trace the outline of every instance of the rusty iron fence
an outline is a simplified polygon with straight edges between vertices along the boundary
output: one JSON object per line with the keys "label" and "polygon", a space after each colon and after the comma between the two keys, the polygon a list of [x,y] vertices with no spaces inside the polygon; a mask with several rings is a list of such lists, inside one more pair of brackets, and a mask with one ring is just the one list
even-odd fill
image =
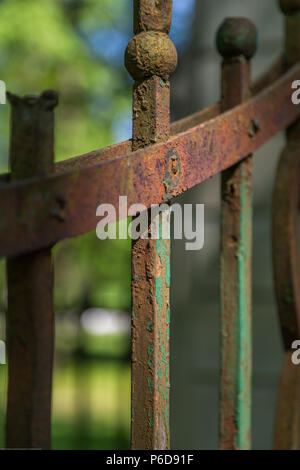
{"label": "rusty iron fence", "polygon": [[[166,202],[218,173],[222,173],[221,301],[220,445],[220,449],[249,449],[251,445],[251,288],[252,192],[252,153],[280,131],[287,129],[287,144],[281,156],[275,184],[273,204],[273,253],[276,293],[285,354],[278,396],[274,436],[274,449],[299,449],[299,369],[291,363],[292,342],[300,336],[300,301],[297,239],[300,186],[300,107],[291,103],[292,82],[300,78],[300,0],[280,0],[280,6],[285,16],[286,28],[285,52],[255,84],[251,80],[251,60],[256,50],[256,28],[245,18],[227,18],[217,32],[217,48],[222,57],[222,97],[219,103],[170,125],[170,76],[178,64],[176,50],[168,35],[171,26],[172,0],[134,0],[134,35],[126,49],[125,64],[135,82],[133,88],[133,140],[54,164],[54,109],[58,102],[56,92],[46,91],[38,97],[29,96],[22,98],[9,94],[11,107],[10,174],[1,175],[0,194],[0,254],[7,259],[8,312],[7,316],[8,370],[6,445],[10,448],[51,448],[51,396],[54,340],[53,279],[51,248],[61,240],[95,230],[97,224],[96,209],[100,203],[111,203],[117,208],[119,195],[128,195],[128,204],[141,203],[147,207]],[[153,240],[148,238],[132,242],[132,398],[131,449],[168,449],[170,445],[169,422],[170,240]]]}

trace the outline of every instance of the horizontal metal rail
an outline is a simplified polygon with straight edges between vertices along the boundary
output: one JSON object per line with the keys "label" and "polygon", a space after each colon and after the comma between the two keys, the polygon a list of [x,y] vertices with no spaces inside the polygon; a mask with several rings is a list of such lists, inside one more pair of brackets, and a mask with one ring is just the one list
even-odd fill
{"label": "horizontal metal rail", "polygon": [[[261,146],[273,136],[294,122],[300,115],[300,106],[295,106],[291,100],[291,83],[299,77],[300,64],[296,64],[272,84],[251,99],[227,112],[174,136],[167,141],[132,153],[115,157],[115,151],[107,149],[99,152],[98,156],[101,161],[90,166],[50,175],[42,178],[25,180],[14,183],[3,183],[0,188],[0,256],[10,256],[28,252],[46,247],[65,238],[76,236],[94,230],[97,224],[96,209],[100,203],[111,203],[117,208],[119,195],[128,195],[128,204],[141,203],[147,207],[169,200],[240,161]],[[172,181],[168,180],[170,152],[178,157],[179,173],[172,176]],[[127,143],[119,144],[120,148],[127,149]],[[114,155],[109,159],[109,151]],[[256,130],[253,134],[253,122]]]}
{"label": "horizontal metal rail", "polygon": [[[132,152],[132,144],[131,139],[123,142],[119,143],[81,155],[77,156],[55,163],[54,170],[57,173],[73,170],[77,170],[98,164]],[[173,136],[186,131],[205,122],[218,116],[221,112],[220,107],[220,102],[213,105],[177,121],[171,124],[170,131],[170,135]],[[259,77],[252,85],[251,90],[253,96],[257,94],[277,80],[287,70],[284,62],[283,57],[279,57],[270,68]],[[10,173],[4,173],[0,175],[0,183],[10,182]]]}
{"label": "horizontal metal rail", "polygon": [[[54,168],[55,173],[62,173],[67,171],[83,169],[100,163],[107,162],[121,156],[126,155],[132,152],[132,140],[128,140],[123,142],[119,143],[100,149],[55,163]],[[175,122],[171,126],[170,131],[170,135],[173,136],[186,131],[209,120],[214,118],[220,114],[220,104],[216,102],[216,104],[206,108],[189,116]],[[10,182],[10,173],[4,173],[0,175],[0,183]]]}

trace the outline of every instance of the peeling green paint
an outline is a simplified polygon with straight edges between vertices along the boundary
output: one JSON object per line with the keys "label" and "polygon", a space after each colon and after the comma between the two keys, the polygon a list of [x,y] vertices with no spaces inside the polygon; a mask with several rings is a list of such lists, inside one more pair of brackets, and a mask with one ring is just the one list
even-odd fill
{"label": "peeling green paint", "polygon": [[151,342],[147,349],[148,357],[148,361],[147,363],[150,368],[152,367],[153,363],[153,359],[154,347],[153,342]]}
{"label": "peeling green paint", "polygon": [[156,345],[158,356],[156,357],[157,363],[156,382],[157,391],[160,396],[158,413],[163,419],[164,425],[167,433],[169,436],[169,383],[168,379],[169,375],[169,355],[167,352],[169,348],[170,320],[169,293],[170,285],[170,241],[161,239],[161,222],[162,218],[160,214],[159,231],[159,238],[156,242],[157,255],[159,258],[159,275],[155,280],[155,293],[157,309],[157,322],[158,344]]}
{"label": "peeling green paint", "polygon": [[159,384],[158,386],[158,390],[159,392],[162,396],[165,401],[168,402],[168,398],[167,391],[162,389]]}
{"label": "peeling green paint", "polygon": [[[164,294],[166,290],[170,288],[170,251],[169,242],[168,244],[163,240],[158,239],[157,242],[157,252],[162,266],[161,273],[161,277],[156,277],[155,295],[158,307],[158,316],[159,318],[161,313],[164,307],[165,309],[164,300],[165,296]],[[170,309],[168,305],[167,312],[167,324],[171,323],[170,322]],[[161,224],[159,224],[159,236],[161,236]]]}
{"label": "peeling green paint", "polygon": [[167,406],[165,409],[165,425],[168,426],[169,424],[169,409]]}
{"label": "peeling green paint", "polygon": [[146,328],[149,332],[153,332],[153,324],[151,320],[152,319],[148,319],[147,327]]}
{"label": "peeling green paint", "polygon": [[163,299],[162,295],[163,287],[163,281],[161,278],[157,278],[156,281],[156,289],[155,293],[156,299],[158,306],[158,316],[160,316],[160,313],[163,307]]}
{"label": "peeling green paint", "polygon": [[[157,240],[153,238],[149,242],[145,240],[138,240],[133,245],[133,267],[140,277],[134,277],[134,289],[132,297],[137,316],[133,323],[133,345],[139,347],[133,347],[132,376],[133,389],[132,416],[136,410],[136,417],[132,422],[132,436],[131,443],[132,449],[169,449],[169,385],[167,377],[169,368],[167,363],[170,314],[169,309],[170,267],[170,240]],[[132,146],[133,151],[140,149],[152,144],[154,140],[168,140],[169,128],[169,75],[175,64],[175,52],[171,43],[166,36],[171,24],[172,0],[139,1],[135,13],[135,36],[127,46],[126,62],[135,79],[133,97],[134,119]],[[173,161],[171,152],[168,156],[168,169],[169,183],[165,183],[166,190],[172,191],[179,178],[180,159]],[[151,50],[150,62],[145,60],[140,68],[139,58],[143,58],[145,52],[147,57],[147,50]],[[161,239],[162,217],[160,213],[158,226]],[[137,52],[136,44],[142,45]],[[145,76],[147,80],[139,80]],[[155,119],[159,114],[159,120]]]}
{"label": "peeling green paint", "polygon": [[153,426],[153,421],[152,414],[149,410],[148,413],[148,424],[151,429]]}
{"label": "peeling green paint", "polygon": [[160,351],[162,354],[162,362],[168,365],[169,363],[165,350],[165,346],[166,345],[162,344],[160,346]]}
{"label": "peeling green paint", "polygon": [[152,378],[148,378],[147,381],[147,385],[150,392],[154,391],[153,390],[153,378],[151,377]]}
{"label": "peeling green paint", "polygon": [[238,252],[238,281],[239,285],[238,298],[238,366],[237,389],[237,424],[238,428],[237,443],[239,449],[246,449],[250,447],[251,409],[251,343],[252,339],[251,324],[251,313],[250,309],[251,301],[251,289],[249,279],[249,259],[251,252],[252,212],[252,196],[248,186],[248,180],[244,173],[244,165],[242,162],[240,172],[240,201],[241,205],[240,210],[240,242]]}
{"label": "peeling green paint", "polygon": [[[170,251],[169,244],[164,243],[164,240],[157,240],[157,251],[161,261],[162,267],[164,264],[165,268],[165,281],[168,288],[170,287],[170,280],[171,276],[170,271]],[[161,231],[159,231],[159,236],[161,236]]]}

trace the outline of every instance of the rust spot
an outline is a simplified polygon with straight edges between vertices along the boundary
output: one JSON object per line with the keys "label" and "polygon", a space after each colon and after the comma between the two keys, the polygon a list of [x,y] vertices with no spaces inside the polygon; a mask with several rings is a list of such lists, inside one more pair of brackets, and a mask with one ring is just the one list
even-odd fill
{"label": "rust spot", "polygon": [[260,121],[256,118],[254,119],[252,119],[250,124],[249,137],[253,137],[259,132],[260,128]]}
{"label": "rust spot", "polygon": [[182,170],[180,157],[178,152],[171,148],[168,152],[165,159],[166,163],[166,168],[163,182],[165,187],[165,194],[164,201],[168,201],[172,196],[174,191],[178,185],[180,181]]}

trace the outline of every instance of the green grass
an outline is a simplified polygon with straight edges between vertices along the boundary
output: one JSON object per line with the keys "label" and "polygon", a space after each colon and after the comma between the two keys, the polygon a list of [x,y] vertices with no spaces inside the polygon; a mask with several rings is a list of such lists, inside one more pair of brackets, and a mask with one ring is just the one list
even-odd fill
{"label": "green grass", "polygon": [[129,448],[130,408],[130,369],[128,363],[122,364],[115,361],[84,361],[59,368],[55,375],[53,398],[53,409],[52,432],[54,449],[124,449]]}
{"label": "green grass", "polygon": [[[121,362],[114,360],[87,360],[81,361],[69,360],[65,364],[57,363],[55,368],[53,390],[52,437],[52,449],[129,449],[130,418],[130,366],[128,362]],[[5,398],[7,382],[5,366],[0,366],[0,447],[4,447]]]}

